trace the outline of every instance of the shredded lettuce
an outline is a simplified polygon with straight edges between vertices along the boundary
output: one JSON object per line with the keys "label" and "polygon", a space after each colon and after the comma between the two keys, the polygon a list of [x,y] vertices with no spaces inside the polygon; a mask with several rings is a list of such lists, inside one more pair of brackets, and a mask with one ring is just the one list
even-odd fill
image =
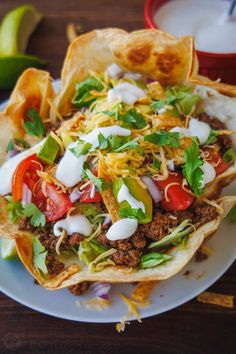
{"label": "shredded lettuce", "polygon": [[193,230],[193,225],[191,224],[191,220],[187,219],[186,219],[179,225],[168,235],[164,237],[160,240],[150,243],[151,244],[147,247],[150,248],[154,248],[158,250],[166,247],[171,245],[181,243],[184,237],[188,236]]}
{"label": "shredded lettuce", "polygon": [[231,148],[227,150],[224,154],[222,158],[225,162],[230,164],[231,163],[235,161],[236,159],[236,155],[235,151]]}
{"label": "shredded lettuce", "polygon": [[33,262],[36,268],[40,270],[45,274],[49,273],[48,272],[46,264],[46,258],[48,251],[45,250],[45,248],[36,237],[32,237],[33,251]]}
{"label": "shredded lettuce", "polygon": [[160,253],[155,252],[151,252],[146,254],[141,257],[140,266],[142,269],[155,267],[166,261],[170,260],[172,257],[171,255]]}
{"label": "shredded lettuce", "polygon": [[12,196],[7,196],[4,198],[8,201],[7,206],[8,220],[13,224],[18,222],[19,220],[23,215],[23,208],[21,204],[21,201],[13,201],[13,200]]}

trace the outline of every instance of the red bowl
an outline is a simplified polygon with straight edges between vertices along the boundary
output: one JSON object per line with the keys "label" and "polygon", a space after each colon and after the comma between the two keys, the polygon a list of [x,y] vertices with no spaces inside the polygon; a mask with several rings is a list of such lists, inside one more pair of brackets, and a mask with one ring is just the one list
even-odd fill
{"label": "red bowl", "polygon": [[[197,55],[199,60],[200,67],[199,70],[200,74],[208,77],[215,81],[219,78],[223,82],[236,85],[236,53],[219,54],[201,51],[197,51]],[[159,8],[169,0],[146,0],[144,11],[145,23],[145,28],[158,28],[158,27],[153,20],[154,15]]]}

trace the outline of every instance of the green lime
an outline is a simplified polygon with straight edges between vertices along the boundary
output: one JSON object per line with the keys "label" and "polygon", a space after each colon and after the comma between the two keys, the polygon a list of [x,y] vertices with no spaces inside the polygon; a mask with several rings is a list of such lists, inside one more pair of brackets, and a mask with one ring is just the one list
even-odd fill
{"label": "green lime", "polygon": [[20,54],[25,52],[28,42],[29,38],[42,18],[43,15],[33,6],[29,4],[25,4],[14,9],[8,13],[6,15],[3,19],[0,28],[0,56]]}
{"label": "green lime", "polygon": [[1,251],[1,255],[2,259],[7,260],[11,260],[16,258],[17,256],[17,252],[15,242],[14,240],[5,238],[1,238],[0,243]]}
{"label": "green lime", "polygon": [[24,70],[30,67],[34,67],[39,68],[43,67],[47,64],[46,63],[45,61],[37,57],[28,55],[16,55],[14,56],[10,56],[0,57],[0,89],[6,90],[9,89],[13,88],[18,78]]}

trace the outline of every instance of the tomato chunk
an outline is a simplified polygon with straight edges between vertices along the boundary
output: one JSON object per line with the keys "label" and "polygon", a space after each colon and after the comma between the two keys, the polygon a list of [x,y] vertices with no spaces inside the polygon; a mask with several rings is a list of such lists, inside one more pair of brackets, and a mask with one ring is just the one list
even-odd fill
{"label": "tomato chunk", "polygon": [[92,184],[90,183],[83,189],[83,193],[80,197],[79,201],[83,203],[92,203],[92,202],[96,203],[101,201],[102,200],[101,195],[97,190],[96,188],[94,193],[92,193],[93,191],[92,189],[94,188]]}
{"label": "tomato chunk", "polygon": [[38,183],[35,189],[33,197],[33,201],[36,205],[44,214],[47,222],[55,221],[65,215],[65,214],[72,206],[68,193],[65,193],[58,189],[55,185],[48,183],[47,182],[43,191],[42,183]]}
{"label": "tomato chunk", "polygon": [[37,174],[37,170],[42,170],[42,166],[39,161],[36,154],[32,154],[21,161],[18,165],[13,175],[12,182],[12,196],[14,201],[19,201],[22,197],[22,187],[24,182],[27,185],[31,191],[33,191],[35,185],[39,179],[39,177]]}
{"label": "tomato chunk", "polygon": [[216,174],[217,175],[218,175],[224,172],[229,168],[229,164],[222,159],[222,158],[216,149],[212,148],[203,148],[203,151],[208,153],[208,155],[205,159],[214,167]]}
{"label": "tomato chunk", "polygon": [[183,177],[180,172],[175,172],[170,174],[166,180],[162,181],[154,181],[157,186],[161,192],[163,196],[161,203],[164,210],[169,211],[178,211],[187,209],[194,201],[194,196],[185,190],[189,188],[187,185],[184,190],[182,186],[183,181]]}

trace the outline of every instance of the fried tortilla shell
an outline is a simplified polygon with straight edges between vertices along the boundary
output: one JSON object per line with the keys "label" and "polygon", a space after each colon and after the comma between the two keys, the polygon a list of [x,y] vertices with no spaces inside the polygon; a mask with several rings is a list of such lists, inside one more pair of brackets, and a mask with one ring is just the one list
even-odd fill
{"label": "fried tortilla shell", "polygon": [[51,82],[50,76],[48,72],[35,69],[32,68],[25,71],[18,80],[4,111],[0,113],[0,164],[6,159],[6,148],[8,143],[11,138],[23,138],[30,143],[35,143],[39,140],[34,137],[26,135],[23,126],[23,121],[26,115],[26,111],[30,108],[36,108],[42,120],[48,119],[50,106],[49,107],[48,99],[53,99],[55,95]]}
{"label": "fried tortilla shell", "polygon": [[[87,266],[77,262],[73,263],[71,259],[68,262],[68,267],[58,275],[48,279],[44,277],[38,272],[33,263],[32,236],[28,233],[18,231],[17,226],[13,225],[9,228],[9,223],[1,224],[0,233],[15,239],[19,256],[21,260],[30,273],[35,277],[38,282],[46,288],[52,290],[68,287],[83,281],[98,281],[121,282],[126,282],[158,280],[164,280],[176,274],[187,264],[204,241],[204,240],[217,231],[221,221],[236,202],[236,197],[222,197],[217,203],[222,210],[217,219],[211,221],[202,226],[190,235],[184,248],[178,246],[174,248],[169,252],[173,257],[171,260],[154,268],[144,269],[137,270],[133,268],[122,266],[110,266],[98,272],[90,272]],[[7,218],[5,214],[4,220]],[[3,207],[3,212],[6,212]],[[1,206],[2,201],[0,201]]]}
{"label": "fried tortilla shell", "polygon": [[[61,77],[62,81],[61,85],[61,89],[54,102],[57,109],[62,116],[70,112],[72,108],[71,100],[74,94],[76,83],[83,80],[92,72],[102,73],[109,65],[115,62],[128,71],[136,71],[156,80],[165,85],[183,84],[191,76],[197,73],[198,65],[194,49],[193,38],[189,37],[176,38],[159,30],[142,30],[129,33],[123,30],[114,28],[107,28],[109,29],[97,30],[81,35],[72,42],[68,50],[63,67]],[[54,117],[55,113],[51,111],[51,116]]]}

